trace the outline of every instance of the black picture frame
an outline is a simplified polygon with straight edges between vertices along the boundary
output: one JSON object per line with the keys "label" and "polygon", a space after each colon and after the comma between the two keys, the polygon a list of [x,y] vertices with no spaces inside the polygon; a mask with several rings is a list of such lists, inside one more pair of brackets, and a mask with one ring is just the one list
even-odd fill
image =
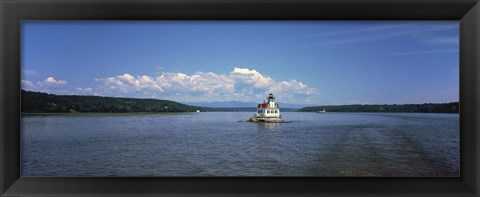
{"label": "black picture frame", "polygon": [[[479,196],[480,192],[479,116],[480,64],[480,4],[477,0],[292,0],[140,0],[0,0],[0,123],[0,196],[143,196],[158,195],[181,196],[466,196]],[[175,177],[171,178],[139,177],[20,177],[20,24],[21,20],[460,20],[460,125],[461,177],[436,177],[410,178],[308,177]]]}

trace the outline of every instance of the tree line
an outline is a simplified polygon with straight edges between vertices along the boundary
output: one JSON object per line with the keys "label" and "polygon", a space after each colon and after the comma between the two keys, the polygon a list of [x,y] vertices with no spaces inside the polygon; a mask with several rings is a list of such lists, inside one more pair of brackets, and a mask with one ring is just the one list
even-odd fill
{"label": "tree line", "polygon": [[[256,111],[256,107],[230,108],[217,108],[193,106],[187,105],[173,101],[167,100],[149,99],[127,98],[92,96],[68,95],[59,95],[21,90],[21,113],[59,113],[80,112],[103,113],[125,113],[148,112],[153,112],[157,113],[164,112],[194,112],[198,110],[203,111]],[[436,103],[414,104],[403,104],[399,105],[395,104],[371,105],[332,105],[307,107],[299,109],[300,112],[316,112],[324,109],[328,112],[414,112],[437,113],[459,113],[459,102],[452,102],[450,103]],[[296,111],[296,109],[283,108],[282,111]]]}
{"label": "tree line", "polygon": [[430,113],[459,113],[459,102],[453,102],[449,103],[435,103],[413,104],[385,104],[381,105],[377,104],[373,105],[337,105],[315,106],[302,108],[298,111],[305,112],[315,112],[320,111],[324,109],[328,112],[407,112]]}
{"label": "tree line", "polygon": [[114,113],[154,112],[195,112],[196,110],[205,111],[209,110],[209,108],[185,105],[180,103],[168,100],[146,99],[124,98],[93,96],[65,95],[58,95],[21,90],[21,113],[54,113],[77,112]]}

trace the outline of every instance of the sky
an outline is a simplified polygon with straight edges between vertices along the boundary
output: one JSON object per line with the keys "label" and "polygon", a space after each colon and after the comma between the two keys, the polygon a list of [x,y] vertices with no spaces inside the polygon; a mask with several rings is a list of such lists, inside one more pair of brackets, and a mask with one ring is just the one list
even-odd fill
{"label": "sky", "polygon": [[269,93],[273,93],[280,103],[308,105],[377,104],[410,104],[455,102],[459,100],[459,21],[112,21],[23,21],[21,25],[21,39],[22,89],[64,95],[92,95],[122,97],[166,99],[181,102],[204,102],[227,101],[262,102]]}

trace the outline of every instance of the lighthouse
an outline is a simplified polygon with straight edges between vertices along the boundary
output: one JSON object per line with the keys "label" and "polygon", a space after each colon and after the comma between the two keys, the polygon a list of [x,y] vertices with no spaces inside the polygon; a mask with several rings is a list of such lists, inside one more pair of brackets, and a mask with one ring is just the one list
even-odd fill
{"label": "lighthouse", "polygon": [[279,106],[276,102],[275,104],[275,98],[272,93],[270,93],[267,98],[267,100],[265,100],[261,103],[257,105],[257,110],[256,114],[247,121],[252,122],[269,122],[274,123],[291,122],[289,121],[283,121],[281,118]]}
{"label": "lighthouse", "polygon": [[271,93],[270,93],[267,98],[267,100],[262,103],[258,104],[257,108],[257,112],[255,116],[258,119],[278,119],[282,116],[280,116],[280,112],[279,105],[274,101],[275,99],[274,95]]}
{"label": "lighthouse", "polygon": [[[254,116],[247,120],[245,121],[252,122],[258,122],[277,123],[289,123],[292,121],[286,121],[281,119],[279,104],[275,103],[275,98],[273,94],[274,93],[270,93],[264,102],[257,105],[257,111],[254,115]],[[242,122],[244,121],[240,121],[238,122]]]}

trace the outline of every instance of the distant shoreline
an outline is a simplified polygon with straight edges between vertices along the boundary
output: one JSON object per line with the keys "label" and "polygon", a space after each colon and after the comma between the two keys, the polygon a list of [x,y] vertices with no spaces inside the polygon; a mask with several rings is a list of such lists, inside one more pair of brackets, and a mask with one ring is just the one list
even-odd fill
{"label": "distant shoreline", "polygon": [[197,113],[195,112],[144,112],[110,112],[112,113],[106,112],[65,112],[45,113],[27,113],[23,112],[22,111],[21,116],[54,116],[59,115],[59,116],[63,115],[74,116],[133,116],[154,115],[179,115],[193,113]]}
{"label": "distant shoreline", "polygon": [[303,112],[316,112],[325,110],[327,112],[372,112],[381,113],[385,112],[396,113],[459,113],[459,102],[452,102],[448,103],[435,103],[413,104],[383,104],[353,105],[335,105],[319,106],[307,107],[299,109],[298,111]]}
{"label": "distant shoreline", "polygon": [[[22,90],[21,105],[21,112],[27,114],[39,115],[46,114],[104,114],[121,114],[123,115],[131,113],[136,115],[143,114],[161,114],[184,113],[200,111],[201,112],[256,112],[256,106],[248,107],[206,107],[186,105],[175,101],[152,99],[124,98],[92,96],[58,95],[38,92],[34,92]],[[327,112],[364,112],[417,113],[459,113],[459,102],[452,102],[450,103],[435,103],[413,104],[379,104],[357,105],[336,105],[314,106],[299,108],[281,108],[281,112],[315,112],[324,110]]]}

